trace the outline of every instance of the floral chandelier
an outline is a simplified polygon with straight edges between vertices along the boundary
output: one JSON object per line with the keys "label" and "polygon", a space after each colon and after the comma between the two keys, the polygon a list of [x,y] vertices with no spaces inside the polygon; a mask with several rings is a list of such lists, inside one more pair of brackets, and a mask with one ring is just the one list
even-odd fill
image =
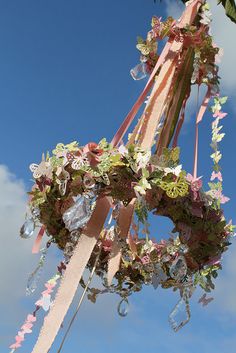
{"label": "floral chandelier", "polygon": [[[59,143],[52,152],[42,156],[40,164],[31,164],[30,168],[35,182],[30,192],[26,220],[20,231],[21,238],[30,238],[38,226],[39,230],[32,253],[41,253],[39,263],[28,279],[27,290],[28,295],[35,291],[49,246],[55,245],[63,252],[63,259],[58,266],[56,274],[45,283],[45,288],[32,313],[28,315],[10,348],[12,353],[22,346],[26,334],[31,332],[39,310],[48,312],[32,353],[48,353],[73,299],[79,284],[85,289],[72,320],[72,324],[85,294],[93,303],[101,293],[117,293],[121,298],[118,307],[119,316],[127,316],[128,298],[134,292],[140,291],[144,285],[171,289],[180,293],[179,301],[169,315],[169,322],[176,332],[190,320],[190,299],[195,289],[200,286],[204,292],[198,302],[205,306],[213,299],[206,294],[214,289],[214,281],[221,267],[222,254],[226,251],[234,234],[234,226],[225,219],[221,205],[230,200],[222,192],[221,154],[219,144],[225,135],[222,131],[221,121],[227,114],[221,111],[227,97],[220,97],[218,69],[217,62],[220,52],[209,33],[211,18],[208,4],[199,0],[194,0],[187,3],[181,18],[177,21],[170,17],[164,21],[154,16],[146,40],[139,37],[137,47],[141,54],[140,63],[131,70],[132,77],[137,80],[150,76],[143,91],[111,142],[104,139],[97,143],[91,142],[82,147],[75,141],[68,144]],[[206,87],[206,94],[196,118],[196,130],[193,173],[184,170],[181,163],[178,139],[185,117],[185,110],[193,85]],[[211,98],[213,102],[211,109],[213,119],[211,140],[213,168],[208,190],[204,192],[202,178],[197,174],[198,152],[198,129]],[[160,216],[168,217],[174,225],[170,238],[157,241],[150,233],[148,220],[151,213],[157,216],[159,221]],[[131,132],[125,145],[123,139],[136,115],[146,99],[146,106],[132,133]],[[102,289],[89,287],[93,274],[100,277],[103,285]],[[91,273],[86,284],[82,276],[86,268]],[[163,49],[159,54],[158,43],[163,40],[167,40]],[[43,236],[48,236],[46,247],[40,250]],[[56,285],[60,285],[53,302],[52,295]],[[60,352],[69,331],[70,325],[59,348]],[[178,314],[181,309],[184,315],[180,320]]]}

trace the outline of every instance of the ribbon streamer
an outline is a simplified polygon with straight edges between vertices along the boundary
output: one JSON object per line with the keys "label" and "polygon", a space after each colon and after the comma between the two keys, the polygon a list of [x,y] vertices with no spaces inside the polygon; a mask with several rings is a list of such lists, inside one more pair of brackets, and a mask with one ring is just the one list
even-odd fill
{"label": "ribbon streamer", "polygon": [[89,260],[91,254],[97,242],[97,240],[103,227],[105,221],[110,209],[110,204],[107,198],[98,200],[94,211],[86,229],[81,236],[69,263],[65,271],[53,305],[49,313],[46,317],[38,339],[32,353],[48,353],[60,328],[64,318],[69,308],[75,294],[84,270]]}
{"label": "ribbon streamer", "polygon": [[207,92],[204,98],[200,108],[198,114],[196,118],[196,123],[195,138],[194,155],[194,159],[193,176],[195,180],[197,177],[198,159],[198,153],[199,135],[199,124],[202,120],[206,110],[211,97],[211,90],[208,88]]}
{"label": "ribbon streamer", "polygon": [[126,239],[129,233],[133,217],[135,200],[134,198],[129,204],[129,205],[125,207],[125,206],[121,205],[117,222],[118,230],[118,236],[115,237],[112,247],[111,256],[108,263],[107,280],[108,285],[111,285],[112,280],[119,269],[121,257],[122,250],[117,238],[118,237],[125,239]]}
{"label": "ribbon streamer", "polygon": [[39,252],[42,240],[45,230],[45,226],[43,224],[40,229],[36,239],[33,246],[32,251],[33,254],[35,254]]}

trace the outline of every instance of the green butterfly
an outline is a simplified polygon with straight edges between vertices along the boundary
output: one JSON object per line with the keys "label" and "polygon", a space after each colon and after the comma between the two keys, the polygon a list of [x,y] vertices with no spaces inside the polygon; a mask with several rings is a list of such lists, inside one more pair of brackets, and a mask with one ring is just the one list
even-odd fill
{"label": "green butterfly", "polygon": [[181,178],[176,182],[169,182],[161,181],[160,186],[166,193],[168,197],[172,198],[176,198],[179,196],[186,196],[184,195],[188,194],[188,184]]}

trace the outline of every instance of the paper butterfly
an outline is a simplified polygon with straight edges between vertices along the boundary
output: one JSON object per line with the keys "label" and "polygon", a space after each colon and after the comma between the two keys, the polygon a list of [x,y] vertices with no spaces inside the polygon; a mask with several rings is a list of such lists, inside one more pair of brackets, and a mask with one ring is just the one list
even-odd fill
{"label": "paper butterfly", "polygon": [[171,198],[175,198],[179,196],[185,196],[188,192],[188,184],[182,179],[181,179],[177,182],[167,182],[161,181],[160,186],[164,191],[166,191],[167,196]]}
{"label": "paper butterfly", "polygon": [[77,155],[72,162],[71,166],[74,170],[78,170],[85,165],[88,165],[88,160],[86,154],[82,154],[82,155],[78,157]]}
{"label": "paper butterfly", "polygon": [[178,165],[177,167],[173,168],[164,168],[164,172],[166,175],[170,173],[175,174],[173,175],[179,176],[182,170],[182,165]]}
{"label": "paper butterfly", "polygon": [[204,306],[208,305],[210,302],[214,300],[214,299],[213,297],[207,298],[206,297],[206,293],[204,294],[203,295],[199,300],[198,303],[200,303]]}
{"label": "paper butterfly", "polygon": [[50,165],[50,163],[45,161],[45,158],[43,154],[42,158],[42,162],[39,165],[34,163],[30,165],[30,169],[33,174],[33,177],[36,179],[40,178],[42,176],[46,176],[46,177],[51,179],[52,177],[52,168]]}
{"label": "paper butterfly", "polygon": [[212,181],[217,178],[218,180],[222,182],[223,180],[222,175],[220,171],[216,173],[217,172],[213,171],[211,177],[210,181],[211,180]]}
{"label": "paper butterfly", "polygon": [[44,311],[48,311],[52,304],[51,297],[50,295],[43,295],[43,297],[35,303],[37,305],[43,308]]}
{"label": "paper butterfly", "polygon": [[63,168],[65,167],[59,167],[56,173],[57,174],[57,178],[56,181],[59,186],[59,190],[61,195],[64,196],[66,192],[67,183],[70,178],[70,174]]}

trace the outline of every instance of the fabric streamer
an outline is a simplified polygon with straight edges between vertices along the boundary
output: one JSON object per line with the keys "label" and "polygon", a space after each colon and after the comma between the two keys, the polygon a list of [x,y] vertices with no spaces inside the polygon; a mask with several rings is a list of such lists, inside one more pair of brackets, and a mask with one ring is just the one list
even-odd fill
{"label": "fabric streamer", "polygon": [[59,330],[75,294],[84,270],[88,262],[92,251],[96,243],[102,229],[110,208],[110,204],[106,197],[97,201],[95,209],[87,227],[87,228],[81,236],[69,263],[65,271],[52,308],[47,316],[45,317],[44,322],[37,341],[32,353],[47,353],[50,349]]}

